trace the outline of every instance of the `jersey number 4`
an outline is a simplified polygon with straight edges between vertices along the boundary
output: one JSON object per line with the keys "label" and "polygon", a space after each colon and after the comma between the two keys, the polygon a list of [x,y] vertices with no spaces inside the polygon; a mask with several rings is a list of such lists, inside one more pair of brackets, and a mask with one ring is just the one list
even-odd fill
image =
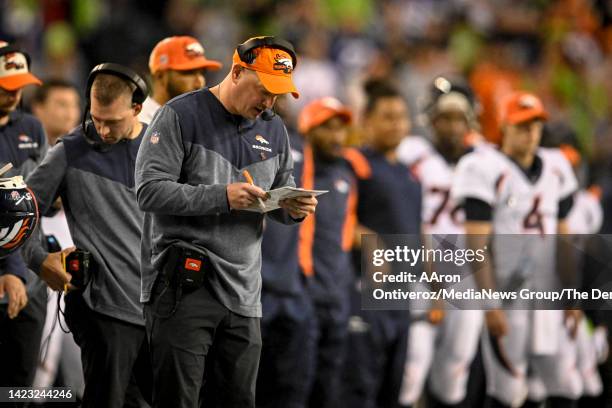
{"label": "jersey number 4", "polygon": [[525,217],[523,221],[523,225],[524,229],[529,230],[536,229],[542,236],[544,233],[543,218],[542,214],[539,209],[541,198],[540,196],[536,196],[534,199],[533,205],[530,211]]}

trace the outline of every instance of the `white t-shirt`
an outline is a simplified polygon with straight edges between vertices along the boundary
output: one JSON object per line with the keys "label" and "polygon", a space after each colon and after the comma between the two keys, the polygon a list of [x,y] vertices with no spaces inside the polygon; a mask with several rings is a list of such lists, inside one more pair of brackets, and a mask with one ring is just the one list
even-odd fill
{"label": "white t-shirt", "polygon": [[148,125],[149,125],[158,109],[162,106],[156,102],[153,98],[147,97],[145,101],[143,102],[142,109],[138,117],[139,121]]}
{"label": "white t-shirt", "polygon": [[66,216],[63,208],[52,217],[41,217],[42,227],[45,234],[49,235],[51,234],[55,236],[61,248],[64,249],[74,246],[68,226]]}
{"label": "white t-shirt", "polygon": [[599,232],[603,223],[603,210],[599,198],[594,194],[586,190],[581,190],[574,195],[574,202],[571,210],[567,217],[568,229],[573,234],[595,234]]}

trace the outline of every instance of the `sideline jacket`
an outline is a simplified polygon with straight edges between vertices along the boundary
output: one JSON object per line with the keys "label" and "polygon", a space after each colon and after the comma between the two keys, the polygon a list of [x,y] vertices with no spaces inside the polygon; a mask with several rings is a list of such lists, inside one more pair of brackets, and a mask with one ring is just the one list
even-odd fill
{"label": "sideline jacket", "polygon": [[348,301],[348,287],[353,281],[353,271],[350,252],[356,223],[357,193],[356,181],[350,165],[345,159],[331,161],[315,160],[310,146],[306,145],[303,150],[304,158],[303,187],[308,189],[329,190],[327,194],[322,197],[314,215],[305,219],[300,226],[299,247],[299,261],[302,272],[308,277],[312,279],[309,291],[315,304],[340,306],[343,301]]}
{"label": "sideline jacket", "polygon": [[[71,235],[76,247],[92,253],[96,266],[90,276],[84,278],[89,283],[83,293],[84,300],[92,310],[133,324],[144,325],[139,297],[140,279],[140,244],[143,215],[137,204],[134,185],[134,168],[136,157],[146,126],[137,138],[118,142],[105,152],[97,150],[86,141],[80,125],[51,149],[41,164],[27,179],[27,183],[37,197],[41,213],[45,213],[59,195],[62,199]],[[38,272],[42,263],[48,254],[46,248],[35,238],[26,244],[30,268]]]}
{"label": "sideline jacket", "polygon": [[361,149],[348,149],[347,156],[358,179],[359,200],[358,205],[358,219],[361,224],[379,234],[420,234],[421,228],[421,216],[422,194],[420,184],[416,181],[408,167],[400,163],[390,163],[384,155],[367,148]]}
{"label": "sideline jacket", "polygon": [[[181,243],[203,252],[208,256],[212,267],[206,270],[208,281],[219,301],[233,312],[246,317],[261,317],[261,242],[264,215],[256,212],[230,210],[226,193],[227,184],[245,181],[241,171],[248,169],[256,185],[266,190],[294,184],[292,173],[293,165],[286,128],[278,116],[267,122],[259,118],[252,121],[230,113],[209,90],[206,88],[179,96],[160,108],[147,131],[137,158],[136,169],[137,198],[141,209],[146,211],[142,245],[142,285],[141,302],[148,302],[157,275],[162,268],[166,249],[173,243]],[[281,222],[290,223],[294,222],[283,209],[267,213]]]}
{"label": "sideline jacket", "polygon": [[[298,245],[300,224],[288,225],[276,222],[265,222],[262,243],[262,279],[264,292],[272,293],[282,296],[296,296],[304,291],[304,278],[300,271],[298,260]],[[301,187],[303,183],[302,177],[304,164],[303,146],[304,142],[303,138],[300,134],[290,131],[291,153],[294,165],[293,175],[297,186]]]}

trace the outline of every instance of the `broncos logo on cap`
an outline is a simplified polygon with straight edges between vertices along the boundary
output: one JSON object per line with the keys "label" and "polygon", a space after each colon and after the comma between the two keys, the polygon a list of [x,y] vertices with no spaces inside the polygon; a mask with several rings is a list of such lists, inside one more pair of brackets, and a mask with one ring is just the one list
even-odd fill
{"label": "broncos logo on cap", "polygon": [[204,49],[200,43],[194,42],[190,44],[189,44],[185,47],[185,51],[188,56],[191,57],[197,57],[204,56]]}
{"label": "broncos logo on cap", "polygon": [[19,70],[25,68],[25,64],[16,61],[12,61],[11,58],[16,54],[12,53],[14,54],[7,54],[6,57],[5,65],[4,66],[5,70],[15,69]]}
{"label": "broncos logo on cap", "polygon": [[538,105],[538,101],[534,96],[530,95],[523,95],[519,101],[519,106],[524,109],[533,108]]}
{"label": "broncos logo on cap", "polygon": [[283,56],[279,54],[278,53],[275,57],[275,62],[273,66],[274,71],[275,70],[281,70],[286,74],[290,74],[293,70],[293,63],[291,59],[290,58],[286,58]]}

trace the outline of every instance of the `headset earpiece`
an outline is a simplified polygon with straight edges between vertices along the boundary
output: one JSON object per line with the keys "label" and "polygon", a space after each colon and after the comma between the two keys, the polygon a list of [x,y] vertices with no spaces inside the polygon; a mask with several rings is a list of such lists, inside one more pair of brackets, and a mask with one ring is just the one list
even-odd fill
{"label": "headset earpiece", "polygon": [[256,56],[254,51],[248,51],[244,56],[244,57],[243,61],[247,63],[248,64],[252,64],[254,61]]}
{"label": "headset earpiece", "polygon": [[143,78],[130,68],[114,63],[102,63],[93,68],[89,74],[87,82],[86,93],[86,97],[89,101],[91,89],[95,78],[99,73],[104,73],[117,76],[128,81],[135,86],[132,96],[132,102],[138,104],[142,104],[145,100],[149,92],[147,85]]}
{"label": "headset earpiece", "polygon": [[295,69],[297,62],[297,58],[296,53],[292,44],[285,40],[271,36],[266,36],[268,37],[254,38],[249,40],[239,45],[236,49],[240,60],[248,64],[252,64],[256,56],[254,50],[258,48],[264,47],[280,49],[286,52],[291,56],[293,67]]}
{"label": "headset earpiece", "polygon": [[96,151],[105,152],[109,150],[113,146],[101,142],[93,125],[92,120],[88,119],[91,102],[91,89],[96,76],[101,73],[117,76],[128,81],[135,86],[132,96],[132,103],[141,105],[148,96],[148,87],[144,79],[134,71],[124,66],[113,63],[104,63],[98,65],[91,70],[88,77],[86,89],[86,105],[83,112],[82,125],[84,136],[86,140]]}

